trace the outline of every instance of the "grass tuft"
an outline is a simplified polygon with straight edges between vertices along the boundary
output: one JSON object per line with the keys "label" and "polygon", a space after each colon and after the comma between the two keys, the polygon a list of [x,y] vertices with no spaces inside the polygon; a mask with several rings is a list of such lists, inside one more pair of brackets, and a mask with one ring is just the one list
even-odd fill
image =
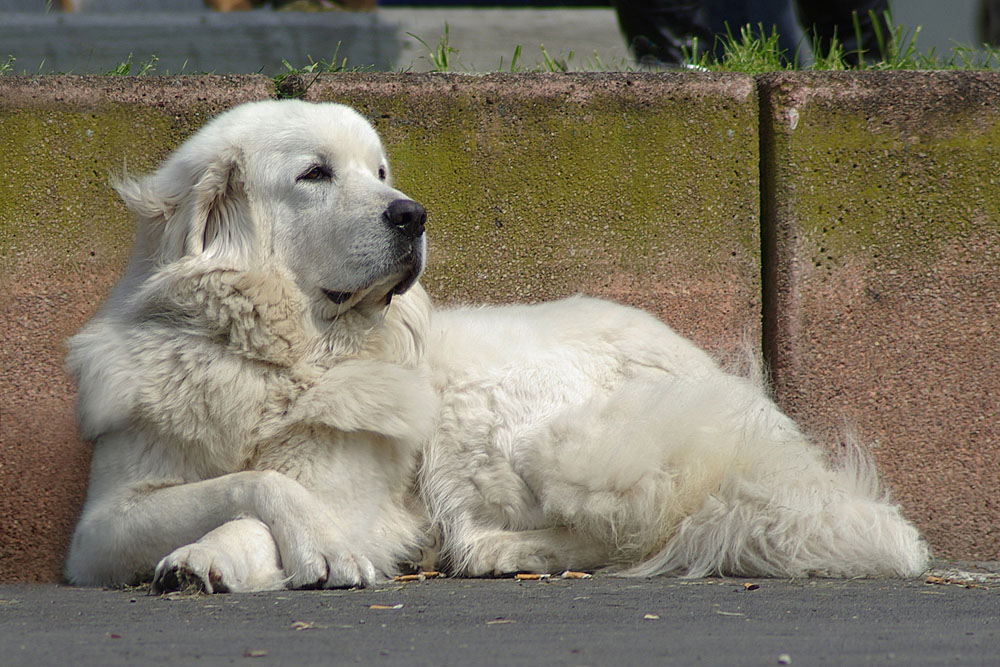
{"label": "grass tuft", "polygon": [[157,56],[151,55],[149,60],[138,64],[137,68],[133,73],[133,55],[131,52],[125,61],[119,64],[114,68],[106,73],[108,76],[144,76],[155,72],[156,68],[156,64],[159,60]]}
{"label": "grass tuft", "polygon": [[424,58],[433,65],[433,72],[449,72],[452,66],[451,55],[459,51],[450,45],[450,37],[449,26],[445,22],[444,35],[440,37],[437,46],[433,48],[423,39],[413,33],[407,32],[406,34],[419,42],[428,52]]}
{"label": "grass tuft", "polygon": [[[813,62],[805,67],[798,66],[800,59],[798,52],[790,56],[779,49],[777,34],[774,29],[768,34],[762,25],[741,27],[736,37],[727,29],[727,35],[720,38],[724,53],[720,61],[710,52],[698,53],[697,46],[686,54],[688,68],[700,70],[739,72],[753,74],[794,69],[805,69],[818,71],[869,70],[990,70],[1000,68],[1000,48],[986,44],[979,50],[957,45],[946,59],[939,57],[932,48],[925,53],[918,48],[919,26],[912,31],[894,23],[890,11],[883,12],[881,19],[874,12],[870,11],[876,45],[875,51],[870,53],[859,47],[852,55],[858,64],[850,67],[845,60],[847,54],[842,42],[834,35],[826,52],[822,52],[819,40],[813,40]],[[859,15],[855,12],[852,17],[856,41],[860,46],[862,29]]]}
{"label": "grass tuft", "polygon": [[[272,79],[280,97],[299,97],[305,94],[320,75],[324,74],[348,72],[362,72],[372,70],[373,66],[348,66],[347,58],[339,56],[341,44],[339,41],[330,60],[322,59],[316,62],[310,55],[308,64],[300,67],[293,66],[286,58],[281,61],[285,71],[275,75]],[[313,74],[313,78],[303,87],[290,92],[285,89],[284,84],[290,76]]]}

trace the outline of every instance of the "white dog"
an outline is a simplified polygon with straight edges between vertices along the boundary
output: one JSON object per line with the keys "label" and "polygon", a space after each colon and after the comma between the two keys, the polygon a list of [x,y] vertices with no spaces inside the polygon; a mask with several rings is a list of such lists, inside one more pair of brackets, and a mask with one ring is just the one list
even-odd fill
{"label": "white dog", "polygon": [[929,556],[919,534],[877,490],[876,476],[864,456],[850,456],[834,470],[766,396],[760,382],[725,374],[708,356],[646,313],[583,296],[541,305],[434,311],[417,281],[425,260],[425,210],[390,184],[387,158],[377,134],[361,116],[342,105],[273,101],[244,105],[218,117],[186,142],[152,176],[120,182],[117,189],[140,223],[128,271],[97,316],[69,342],[68,367],[79,388],[78,418],[82,436],[95,442],[89,492],[69,553],[66,574],[73,584],[130,584],[152,579],[154,591],[195,585],[210,592],[367,585],[406,568],[439,567],[461,576],[603,568],[624,574],[879,575],[916,576]]}

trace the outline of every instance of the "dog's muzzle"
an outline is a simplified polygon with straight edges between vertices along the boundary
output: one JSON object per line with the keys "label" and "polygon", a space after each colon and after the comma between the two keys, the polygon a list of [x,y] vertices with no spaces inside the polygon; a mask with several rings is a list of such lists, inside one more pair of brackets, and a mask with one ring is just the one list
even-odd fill
{"label": "dog's muzzle", "polygon": [[[386,225],[399,233],[393,245],[399,254],[392,275],[401,276],[384,294],[384,305],[388,306],[394,295],[404,294],[417,282],[424,268],[424,237],[427,217],[426,211],[422,205],[410,199],[401,198],[391,201],[383,212],[381,218]],[[363,299],[363,293],[379,284],[388,287],[382,280],[376,279],[366,287],[357,291],[338,291],[321,288],[322,293],[331,302],[339,306],[352,301],[357,296]]]}

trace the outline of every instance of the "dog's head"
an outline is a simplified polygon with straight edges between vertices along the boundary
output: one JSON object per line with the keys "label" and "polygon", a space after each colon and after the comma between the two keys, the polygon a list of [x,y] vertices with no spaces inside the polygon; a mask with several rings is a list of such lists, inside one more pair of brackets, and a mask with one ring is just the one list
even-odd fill
{"label": "dog's head", "polygon": [[206,268],[246,270],[274,264],[291,276],[309,304],[315,322],[330,321],[351,310],[372,313],[384,310],[394,296],[414,286],[425,264],[425,212],[422,206],[391,186],[389,166],[383,145],[373,127],[355,111],[340,104],[315,104],[290,100],[248,103],[220,115],[185,142],[154,174],[139,180],[124,179],[115,186],[125,202],[143,220],[132,264],[152,269],[183,260],[203,263]]}

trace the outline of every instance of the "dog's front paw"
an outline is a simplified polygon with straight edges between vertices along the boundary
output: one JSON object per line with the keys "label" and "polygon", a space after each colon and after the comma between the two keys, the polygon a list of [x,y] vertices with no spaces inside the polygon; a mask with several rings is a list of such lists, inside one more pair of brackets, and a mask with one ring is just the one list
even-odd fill
{"label": "dog's front paw", "polygon": [[172,592],[190,592],[223,593],[240,588],[232,559],[225,554],[211,547],[196,543],[179,548],[161,560],[157,566],[153,578],[151,592],[157,594]]}
{"label": "dog's front paw", "polygon": [[350,588],[372,586],[378,579],[377,570],[368,558],[347,551],[327,554],[319,554],[303,563],[293,572],[289,572],[291,577],[290,586],[294,588]]}

